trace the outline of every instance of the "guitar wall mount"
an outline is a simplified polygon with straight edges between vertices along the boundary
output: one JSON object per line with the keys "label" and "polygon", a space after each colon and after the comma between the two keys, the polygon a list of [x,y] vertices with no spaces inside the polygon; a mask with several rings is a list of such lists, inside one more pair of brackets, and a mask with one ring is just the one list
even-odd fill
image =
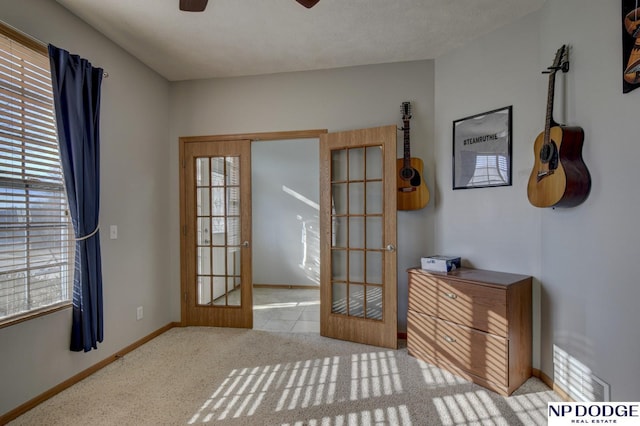
{"label": "guitar wall mount", "polygon": [[569,61],[564,61],[560,66],[554,67],[548,67],[548,70],[542,71],[542,74],[549,74],[553,71],[561,71],[566,74],[569,70]]}

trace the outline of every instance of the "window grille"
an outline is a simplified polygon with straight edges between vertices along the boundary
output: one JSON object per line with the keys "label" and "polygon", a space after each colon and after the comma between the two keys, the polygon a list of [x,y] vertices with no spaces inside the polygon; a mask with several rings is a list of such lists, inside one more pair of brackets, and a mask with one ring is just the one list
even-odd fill
{"label": "window grille", "polygon": [[49,59],[45,49],[34,49],[31,43],[10,28],[0,25],[0,324],[69,303],[74,254],[73,234],[64,187],[55,123]]}

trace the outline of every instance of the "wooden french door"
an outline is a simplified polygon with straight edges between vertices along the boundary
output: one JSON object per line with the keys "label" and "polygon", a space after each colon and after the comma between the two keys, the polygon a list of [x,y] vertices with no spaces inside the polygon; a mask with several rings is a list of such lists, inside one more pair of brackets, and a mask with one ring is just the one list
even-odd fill
{"label": "wooden french door", "polygon": [[321,284],[321,335],[333,338],[397,349],[397,265],[396,250],[396,125],[376,128],[325,134],[320,136],[320,156]]}
{"label": "wooden french door", "polygon": [[250,140],[234,140],[210,142],[186,142],[181,145],[182,153],[183,234],[181,240],[181,250],[183,274],[182,285],[182,325],[190,325],[253,328],[252,301],[251,248],[251,181]]}

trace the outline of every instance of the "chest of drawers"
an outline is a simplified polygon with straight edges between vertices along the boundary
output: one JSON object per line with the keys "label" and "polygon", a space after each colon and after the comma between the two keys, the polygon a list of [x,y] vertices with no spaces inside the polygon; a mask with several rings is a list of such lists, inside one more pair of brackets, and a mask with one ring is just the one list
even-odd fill
{"label": "chest of drawers", "polygon": [[503,395],[509,395],[531,376],[532,328],[531,277],[522,275],[466,268],[447,273],[428,272],[420,269],[409,269],[409,293],[407,335],[408,352],[412,356],[440,367]]}

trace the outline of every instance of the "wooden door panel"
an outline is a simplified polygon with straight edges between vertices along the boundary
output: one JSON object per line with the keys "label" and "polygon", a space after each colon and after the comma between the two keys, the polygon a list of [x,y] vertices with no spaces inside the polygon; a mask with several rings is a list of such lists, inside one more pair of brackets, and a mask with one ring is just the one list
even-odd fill
{"label": "wooden door panel", "polygon": [[189,325],[252,328],[252,285],[251,262],[251,181],[250,140],[208,142],[186,142],[181,145],[183,160],[182,176],[183,230],[181,241],[181,259],[183,271],[182,286],[182,324]]}
{"label": "wooden door panel", "polygon": [[321,193],[320,198],[321,242],[321,335],[329,337],[391,348],[397,348],[397,284],[396,233],[396,125],[327,134],[320,137],[320,165]]}

